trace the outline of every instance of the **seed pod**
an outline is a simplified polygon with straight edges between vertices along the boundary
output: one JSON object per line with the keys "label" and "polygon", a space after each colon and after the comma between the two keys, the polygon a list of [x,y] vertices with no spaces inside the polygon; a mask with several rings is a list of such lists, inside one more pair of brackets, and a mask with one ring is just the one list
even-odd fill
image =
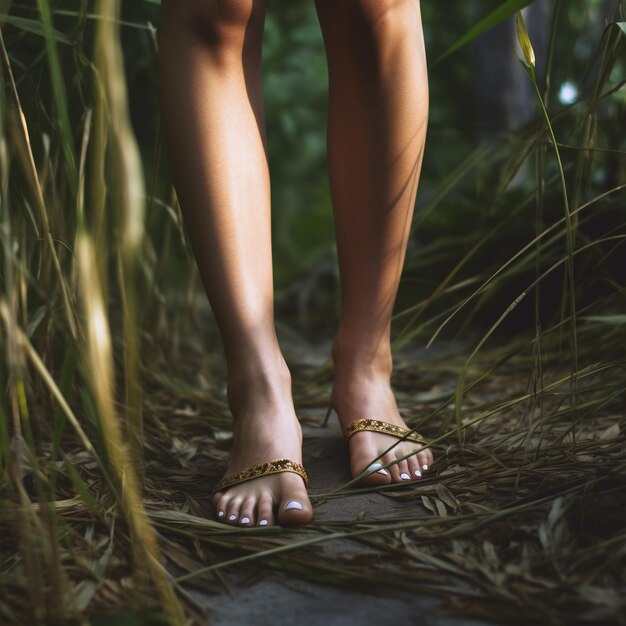
{"label": "seed pod", "polygon": [[516,26],[518,41],[528,67],[535,67],[535,55],[524,21],[521,11],[519,11],[516,16]]}

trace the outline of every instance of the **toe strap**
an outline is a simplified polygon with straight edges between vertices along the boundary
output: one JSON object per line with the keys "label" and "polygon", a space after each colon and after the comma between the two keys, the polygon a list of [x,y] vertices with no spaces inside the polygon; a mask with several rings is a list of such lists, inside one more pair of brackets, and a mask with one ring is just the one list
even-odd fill
{"label": "toe strap", "polygon": [[421,435],[406,428],[400,427],[384,421],[371,419],[359,419],[349,424],[345,430],[344,434],[347,440],[357,432],[364,431],[373,431],[391,435],[410,441],[421,444],[426,444],[425,440]]}
{"label": "toe strap", "polygon": [[213,489],[213,493],[227,489],[237,484],[267,475],[284,472],[292,472],[297,474],[303,478],[306,487],[308,487],[308,477],[304,468],[302,465],[289,459],[273,459],[247,468],[235,475],[225,477],[218,482]]}

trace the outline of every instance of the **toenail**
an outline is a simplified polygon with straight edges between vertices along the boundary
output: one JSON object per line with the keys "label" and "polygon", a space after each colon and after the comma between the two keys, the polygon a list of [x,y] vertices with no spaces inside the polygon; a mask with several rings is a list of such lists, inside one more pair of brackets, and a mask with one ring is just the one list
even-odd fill
{"label": "toenail", "polygon": [[370,473],[377,472],[382,474],[384,475],[388,475],[388,473],[386,469],[382,468],[382,464],[377,462],[372,464],[368,467],[365,469]]}
{"label": "toenail", "polygon": [[217,513],[218,517],[223,517],[224,515],[224,511],[220,511]]}
{"label": "toenail", "polygon": [[421,474],[420,470],[415,470],[415,475],[419,477],[421,477],[422,474]]}
{"label": "toenail", "polygon": [[426,464],[425,463],[422,467],[422,469],[426,471],[427,469],[428,471],[428,465]]}
{"label": "toenail", "polygon": [[250,523],[250,519],[247,517],[245,517],[241,519],[241,523],[243,524],[246,524]]}
{"label": "toenail", "polygon": [[284,508],[286,510],[295,509],[299,510],[303,510],[303,505],[300,503],[296,501],[291,501],[287,503],[286,504]]}
{"label": "toenail", "polygon": [[234,514],[232,514],[227,518],[231,521],[233,521],[237,519],[237,516]]}
{"label": "toenail", "polygon": [[400,476],[401,479],[404,480],[410,480],[410,475],[406,473],[401,473]]}
{"label": "toenail", "polygon": [[259,523],[260,526],[264,526],[268,525],[268,520],[262,519]]}

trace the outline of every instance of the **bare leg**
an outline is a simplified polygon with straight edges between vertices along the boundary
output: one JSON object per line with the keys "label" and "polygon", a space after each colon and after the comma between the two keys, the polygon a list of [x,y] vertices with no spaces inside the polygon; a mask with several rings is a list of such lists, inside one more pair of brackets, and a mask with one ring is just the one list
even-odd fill
{"label": "bare leg", "polygon": [[[428,87],[419,0],[315,0],[327,52],[330,80],[328,135],[329,173],[333,200],[341,280],[342,306],[339,327],[333,344],[334,378],[332,401],[343,427],[358,418],[378,419],[406,427],[399,413],[390,385],[392,362],[390,346],[390,322],[405,254],[422,161],[428,114]],[[381,460],[392,464],[388,473],[372,473],[366,480],[371,483],[385,483],[418,478],[433,459],[429,449],[400,462],[395,460],[418,449],[418,444],[403,441]],[[388,435],[370,432],[357,432],[350,440],[351,468],[354,476],[359,473],[396,440]]]}
{"label": "bare leg", "polygon": [[[233,448],[227,474],[231,476],[247,467],[275,458],[288,458],[301,463],[301,431],[291,399],[291,379],[276,338],[274,323],[270,220],[270,195],[261,86],[261,52],[265,5],[264,0],[163,0],[160,46],[160,97],[165,136],[174,180],[201,276],[223,339],[228,367],[228,402],[235,419]],[[307,523],[313,512],[302,479],[295,473],[282,473],[255,479],[232,487],[213,498],[219,519],[233,525],[259,525]]]}

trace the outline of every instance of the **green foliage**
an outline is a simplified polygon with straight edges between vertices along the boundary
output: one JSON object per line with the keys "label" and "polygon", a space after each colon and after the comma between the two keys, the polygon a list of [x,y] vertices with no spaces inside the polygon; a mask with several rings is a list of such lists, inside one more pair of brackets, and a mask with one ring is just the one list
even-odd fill
{"label": "green foliage", "polygon": [[469,43],[477,37],[493,28],[499,24],[504,20],[511,17],[517,11],[532,3],[535,0],[506,0],[477,23],[442,54],[438,57],[433,66]]}
{"label": "green foliage", "polygon": [[277,284],[283,285],[296,275],[305,271],[323,255],[328,254],[332,244],[332,214],[326,177],[325,142],[327,71],[320,29],[316,17],[313,3],[295,2],[285,6],[270,7],[266,23],[263,58],[264,86],[270,166],[272,181],[273,225],[275,248],[275,269]]}

